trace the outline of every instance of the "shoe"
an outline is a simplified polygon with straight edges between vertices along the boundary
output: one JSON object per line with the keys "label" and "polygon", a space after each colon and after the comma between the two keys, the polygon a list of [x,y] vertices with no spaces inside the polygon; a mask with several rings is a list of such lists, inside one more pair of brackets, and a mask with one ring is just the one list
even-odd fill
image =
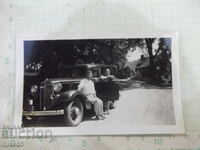
{"label": "shoe", "polygon": [[94,119],[99,120],[103,120],[104,118],[100,116],[96,116],[96,118]]}
{"label": "shoe", "polygon": [[101,118],[98,116],[97,115],[95,119],[98,120]]}
{"label": "shoe", "polygon": [[106,112],[104,112],[103,115],[106,115]]}
{"label": "shoe", "polygon": [[96,120],[104,120],[106,118],[101,115],[100,116],[96,116]]}
{"label": "shoe", "polygon": [[102,115],[100,115],[104,120],[106,117]]}

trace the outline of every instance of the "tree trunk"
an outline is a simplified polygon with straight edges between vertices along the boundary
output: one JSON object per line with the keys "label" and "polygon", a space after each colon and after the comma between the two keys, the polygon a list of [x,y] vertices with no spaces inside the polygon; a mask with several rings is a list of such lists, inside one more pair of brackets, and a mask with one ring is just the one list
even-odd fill
{"label": "tree trunk", "polygon": [[153,48],[152,50],[152,45],[155,39],[156,38],[147,38],[149,39],[145,39],[145,40],[147,47],[149,55],[150,65],[150,69],[149,76],[151,81],[154,82],[155,80],[155,72],[154,69],[155,71],[153,62],[154,61],[154,57],[152,52]]}

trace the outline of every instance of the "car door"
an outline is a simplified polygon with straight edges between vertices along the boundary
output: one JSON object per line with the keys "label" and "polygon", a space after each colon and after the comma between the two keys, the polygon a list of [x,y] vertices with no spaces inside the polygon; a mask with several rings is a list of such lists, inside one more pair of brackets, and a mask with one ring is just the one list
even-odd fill
{"label": "car door", "polygon": [[[95,77],[95,78],[99,79],[95,81],[95,87],[97,95],[101,100],[105,101],[109,101],[118,100],[119,98],[119,86],[118,82],[117,82],[113,80],[102,80],[101,81],[100,76],[102,72],[103,69],[104,71],[104,68],[99,68],[99,74],[97,75],[100,75]],[[92,74],[98,74],[94,72],[96,71],[92,71],[95,73]]]}

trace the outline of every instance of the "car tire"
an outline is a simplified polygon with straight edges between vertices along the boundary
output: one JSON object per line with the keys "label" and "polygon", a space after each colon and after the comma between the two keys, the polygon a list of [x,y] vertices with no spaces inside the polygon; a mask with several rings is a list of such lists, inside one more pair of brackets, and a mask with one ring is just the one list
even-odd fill
{"label": "car tire", "polygon": [[75,97],[72,102],[71,102],[65,106],[64,111],[64,120],[66,125],[69,126],[75,126],[79,125],[83,118],[83,111],[84,111],[82,102],[81,101],[78,97]]}

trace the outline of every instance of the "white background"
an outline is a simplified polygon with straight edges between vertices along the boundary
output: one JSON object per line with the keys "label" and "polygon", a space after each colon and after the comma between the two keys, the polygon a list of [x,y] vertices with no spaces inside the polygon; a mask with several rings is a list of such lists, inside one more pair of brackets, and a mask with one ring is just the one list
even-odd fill
{"label": "white background", "polygon": [[[48,146],[44,143],[49,143],[49,140],[26,140],[24,149],[29,148],[38,148],[42,149],[55,148],[62,148],[93,149],[97,147],[107,149],[148,149],[163,148],[168,149],[176,147],[179,148],[195,148],[200,147],[199,141],[200,121],[200,96],[199,92],[200,86],[200,50],[200,0],[149,0],[116,0],[114,1],[100,0],[28,0],[0,0],[0,88],[1,86],[0,95],[1,105],[0,114],[0,124],[12,124],[14,111],[14,88],[15,46],[14,44],[15,32],[62,32],[75,31],[83,33],[97,30],[103,32],[111,31],[122,32],[128,32],[150,30],[174,30],[180,32],[180,41],[179,45],[180,49],[181,73],[182,96],[183,108],[186,130],[189,136],[178,136],[170,138],[165,136],[159,136],[146,137],[146,141],[139,137],[131,137],[130,139],[126,137],[100,137],[100,141],[97,137],[69,137],[56,139],[54,143]],[[154,138],[163,138],[163,144],[159,145],[155,145]],[[32,144],[37,141],[39,144]],[[195,131],[195,134],[190,133]],[[141,140],[140,142],[136,140]]]}

